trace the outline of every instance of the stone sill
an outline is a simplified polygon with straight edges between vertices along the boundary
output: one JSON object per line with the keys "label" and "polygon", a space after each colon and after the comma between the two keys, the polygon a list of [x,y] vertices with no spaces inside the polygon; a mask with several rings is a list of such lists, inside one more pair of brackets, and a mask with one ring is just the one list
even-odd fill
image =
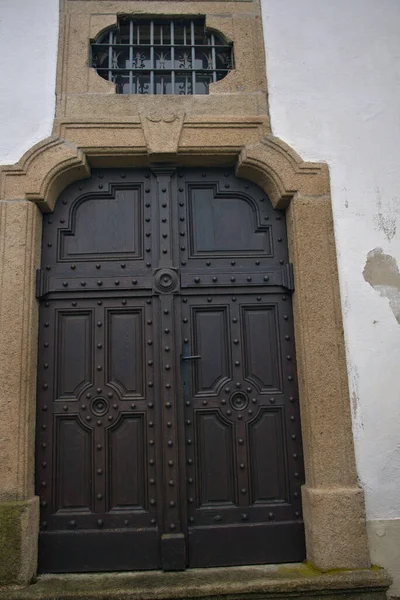
{"label": "stone sill", "polygon": [[68,574],[64,575],[41,575],[35,584],[21,590],[9,590],[0,591],[0,600],[164,600],[197,598],[206,599],[236,600],[299,597],[316,599],[320,598],[340,600],[350,595],[352,600],[385,600],[386,591],[391,582],[390,578],[384,570],[376,567],[369,569],[338,571],[323,573],[305,564],[286,564],[202,569],[194,569],[176,573],[156,571],[127,573]]}

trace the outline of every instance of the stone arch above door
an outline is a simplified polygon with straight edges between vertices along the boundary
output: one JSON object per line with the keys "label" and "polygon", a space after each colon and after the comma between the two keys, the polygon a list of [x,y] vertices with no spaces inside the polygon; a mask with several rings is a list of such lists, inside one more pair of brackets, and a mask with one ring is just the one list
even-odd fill
{"label": "stone arch above door", "polygon": [[59,126],[60,137],[53,136],[39,143],[29,150],[16,165],[0,167],[1,184],[0,189],[0,199],[31,200],[44,212],[51,211],[60,192],[69,184],[88,175],[91,166],[126,167],[136,167],[166,162],[184,166],[215,166],[236,165],[236,174],[259,184],[269,196],[274,207],[285,209],[296,194],[318,196],[329,195],[330,191],[328,166],[324,163],[305,162],[285,143],[271,134],[263,135],[264,123],[262,118],[254,118],[251,122],[246,118],[241,119],[195,120],[174,114],[160,115],[152,113],[143,116],[134,123],[112,123],[106,126],[101,123],[80,124],[64,123]]}

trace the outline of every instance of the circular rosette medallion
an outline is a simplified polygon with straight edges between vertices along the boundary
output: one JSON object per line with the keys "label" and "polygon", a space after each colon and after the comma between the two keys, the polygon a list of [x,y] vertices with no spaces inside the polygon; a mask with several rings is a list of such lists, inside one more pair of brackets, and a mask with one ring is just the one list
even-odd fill
{"label": "circular rosette medallion", "polygon": [[108,410],[108,402],[105,398],[101,397],[96,397],[98,398],[94,398],[91,404],[91,410],[94,415],[98,416],[102,416],[106,414]]}
{"label": "circular rosette medallion", "polygon": [[229,400],[230,404],[233,409],[238,411],[242,411],[246,409],[249,403],[249,399],[248,396],[243,392],[240,391],[233,393]]}
{"label": "circular rosette medallion", "polygon": [[169,269],[161,269],[155,272],[154,279],[154,286],[156,290],[162,293],[170,293],[176,290],[178,286],[178,276],[175,270]]}

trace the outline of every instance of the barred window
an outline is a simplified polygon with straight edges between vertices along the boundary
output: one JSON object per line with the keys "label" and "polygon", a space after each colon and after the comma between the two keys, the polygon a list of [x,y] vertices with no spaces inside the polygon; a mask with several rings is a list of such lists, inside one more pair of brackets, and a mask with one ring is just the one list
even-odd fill
{"label": "barred window", "polygon": [[179,95],[208,94],[210,83],[223,79],[233,67],[233,46],[225,41],[221,36],[205,28],[205,19],[143,19],[121,18],[117,27],[102,34],[90,46],[90,63],[101,77],[116,84],[116,91],[120,94],[175,94]]}

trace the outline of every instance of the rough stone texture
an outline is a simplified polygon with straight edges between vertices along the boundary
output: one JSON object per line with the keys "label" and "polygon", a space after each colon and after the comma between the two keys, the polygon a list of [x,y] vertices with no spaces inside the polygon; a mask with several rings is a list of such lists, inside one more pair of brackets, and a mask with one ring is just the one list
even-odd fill
{"label": "rough stone texture", "polygon": [[[184,115],[173,112],[168,113],[164,111],[161,113],[156,112],[152,113],[143,113],[141,117],[143,131],[149,154],[153,155],[153,160],[159,155],[162,162],[176,160],[178,151],[180,137],[183,125]],[[163,126],[159,127],[162,122]]]}
{"label": "rough stone texture", "polygon": [[295,274],[294,315],[304,453],[307,485],[303,489],[303,504],[306,533],[307,558],[320,569],[368,567],[369,563],[368,545],[366,536],[363,493],[357,485],[353,443],[338,280],[330,198],[326,196],[304,196],[298,193],[292,200],[287,212],[289,248]]}
{"label": "rough stone texture", "polygon": [[302,414],[302,422],[307,485],[312,488],[323,487],[340,487],[355,486],[357,482],[350,414],[350,407],[340,304],[340,298],[330,196],[306,196],[299,193],[292,200],[287,212],[288,233],[290,257],[294,264],[295,290],[293,297],[295,321],[295,333]]}
{"label": "rough stone texture", "polygon": [[38,523],[38,500],[33,496],[35,399],[36,393],[37,305],[34,293],[35,285],[35,271],[40,259],[41,216],[39,210],[33,203],[25,201],[4,202],[0,203],[0,406],[2,416],[0,423],[0,580],[3,584],[27,583],[36,572]]}
{"label": "rough stone texture", "polygon": [[[170,160],[183,165],[223,165],[237,163],[237,176],[251,179],[265,189],[275,207],[285,208],[297,191],[321,195],[329,193],[329,177],[327,165],[319,163],[304,163],[297,154],[282,141],[268,133],[268,120],[260,116],[216,116],[208,115],[196,116],[180,113],[170,97],[153,97],[151,102],[137,117],[105,119],[79,122],[64,120],[57,122],[56,135],[35,146],[23,157],[18,165],[0,168],[0,198],[25,198],[33,200],[45,210],[51,210],[60,191],[73,180],[86,177],[89,171],[86,157],[92,165],[99,166],[99,157],[105,157],[104,166],[137,166],[161,159]],[[127,159],[124,165],[120,162],[123,157]]]}
{"label": "rough stone texture", "polygon": [[367,567],[370,563],[365,526],[364,495],[362,490],[356,486],[345,488],[310,488],[306,485],[302,488],[303,511],[306,537],[307,557],[310,562],[322,570],[363,567]]}
{"label": "rough stone texture", "polygon": [[187,599],[191,598],[235,600],[239,599],[259,599],[301,597],[305,599],[321,599],[341,600],[350,596],[354,600],[385,600],[385,593],[390,581],[384,571],[379,568],[355,571],[347,571],[324,574],[303,563],[292,565],[241,567],[210,569],[197,569],[179,573],[163,573],[159,571],[144,573],[121,573],[56,576],[41,576],[36,584],[23,591],[0,593],[0,600],[70,600],[158,600]]}
{"label": "rough stone texture", "polygon": [[[132,0],[128,3],[119,1],[91,1],[63,0],[61,7],[60,38],[57,87],[57,103],[56,118],[80,119],[84,116],[108,118],[110,114],[125,116],[138,115],[154,98],[140,95],[126,96],[116,94],[114,85],[108,83],[88,67],[88,50],[89,40],[94,38],[108,26],[113,25],[118,14],[165,14],[166,7],[163,2],[155,1],[149,3],[138,0]],[[180,96],[172,97],[179,113],[185,110],[195,114],[206,106],[208,115],[249,114],[268,114],[266,72],[263,45],[263,35],[259,2],[192,2],[188,0],[184,2],[169,2],[168,14],[176,16],[183,15],[207,15],[207,26],[219,31],[228,41],[234,41],[235,69],[222,80],[211,85],[209,96],[186,97]],[[218,101],[211,101],[215,96]]]}
{"label": "rough stone texture", "polygon": [[[108,121],[117,118],[135,119],[143,109],[152,111],[160,107],[169,111],[168,105],[172,103],[176,111],[196,116],[202,115],[211,116],[223,116],[242,117],[247,115],[252,116],[262,116],[261,108],[265,95],[260,93],[246,94],[198,96],[146,96],[147,103],[143,103],[143,96],[135,95],[126,95],[110,93],[109,83],[102,79],[105,85],[102,93],[73,94],[63,99],[65,109],[62,116],[58,117],[55,126],[62,119],[77,122],[81,119],[87,122],[101,119]],[[91,78],[97,76],[92,69],[88,69]]]}
{"label": "rough stone texture", "polygon": [[35,298],[35,270],[40,264],[41,217],[38,209],[33,203],[25,201],[0,202],[0,400],[0,408],[2,416],[0,423],[0,455],[1,459],[0,480],[0,502],[27,500],[33,496],[35,408],[36,386],[37,326],[37,302]]}
{"label": "rough stone texture", "polygon": [[271,135],[267,135],[255,144],[247,143],[241,152],[237,168],[237,175],[253,180],[265,190],[274,206],[281,209],[286,208],[293,197],[298,192],[303,194],[322,195],[330,193],[329,174],[327,165],[322,163],[306,163],[285,143]]}
{"label": "rough stone texture", "polygon": [[24,199],[31,200],[40,204],[46,198],[44,210],[52,210],[58,195],[68,184],[78,178],[84,178],[89,173],[86,158],[81,151],[71,144],[62,141],[55,137],[51,137],[36,145],[26,153],[18,164],[0,168],[0,200],[17,200]]}
{"label": "rough stone texture", "polygon": [[37,545],[39,510],[39,498],[35,497],[27,501],[0,503],[0,586],[26,585],[35,577],[37,563]]}

